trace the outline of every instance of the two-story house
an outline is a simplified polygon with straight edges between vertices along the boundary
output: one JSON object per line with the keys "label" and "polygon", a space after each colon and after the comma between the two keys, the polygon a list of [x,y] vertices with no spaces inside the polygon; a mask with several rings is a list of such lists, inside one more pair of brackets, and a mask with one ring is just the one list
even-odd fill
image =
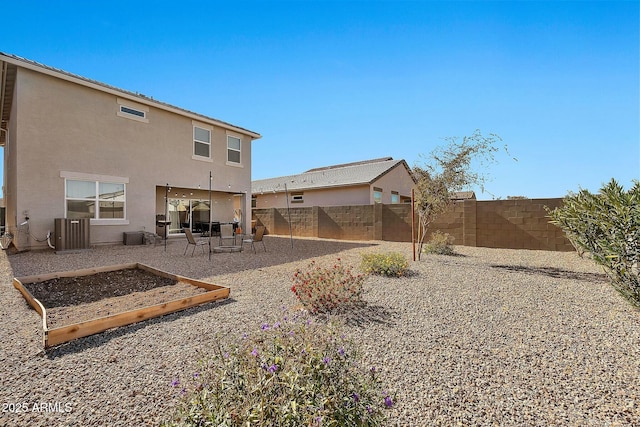
{"label": "two-story house", "polygon": [[156,231],[156,215],[166,215],[168,235],[179,234],[181,230],[212,219],[221,222],[239,220],[243,226],[250,220],[251,198],[251,142],[261,137],[258,133],[134,93],[13,55],[0,53],[0,143],[4,148],[4,197],[7,229],[15,234],[14,243],[19,250],[46,247],[46,242],[39,242],[54,226],[55,218],[90,218],[91,245],[123,242],[123,231]]}

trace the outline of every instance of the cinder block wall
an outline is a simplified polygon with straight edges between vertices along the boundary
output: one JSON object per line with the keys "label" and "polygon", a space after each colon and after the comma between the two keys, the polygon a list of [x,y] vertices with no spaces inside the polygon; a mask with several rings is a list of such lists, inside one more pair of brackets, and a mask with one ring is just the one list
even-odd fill
{"label": "cinder block wall", "polygon": [[284,220],[283,226],[284,226],[286,232],[278,234],[289,234],[289,226],[288,219],[290,214],[292,230],[293,235],[304,237],[316,237],[317,234],[313,226],[313,221],[308,220],[313,217],[312,207],[300,207],[296,208],[291,208],[288,214],[286,209],[278,209]]}
{"label": "cinder block wall", "polygon": [[381,218],[382,222],[382,236],[381,240],[390,241],[411,241],[411,232],[412,228],[411,219],[411,206],[406,204],[392,204],[388,205],[380,205],[382,212]]}
{"label": "cinder block wall", "polygon": [[286,208],[252,209],[252,219],[256,221],[256,225],[262,225],[266,227],[266,234],[283,235],[289,235],[289,217],[291,220],[291,230],[294,235],[304,237],[318,237],[317,228],[317,220],[314,225],[313,216],[314,218],[313,210],[318,207],[302,207],[298,208],[291,208],[288,213]]}
{"label": "cinder block wall", "polygon": [[271,233],[272,234],[277,234],[274,223],[274,219],[275,209],[255,209],[255,207],[252,211],[252,220],[256,220],[256,226],[265,226],[265,234]]}
{"label": "cinder block wall", "polygon": [[[453,237],[453,243],[459,245],[499,248],[534,249],[561,251],[573,251],[573,248],[560,229],[549,222],[544,207],[554,208],[562,205],[562,199],[524,199],[516,200],[481,201],[471,200],[456,203],[450,211],[444,214],[428,228],[427,237],[433,232],[439,230]],[[270,234],[289,235],[289,214],[291,218],[292,229],[294,236],[357,240],[411,241],[411,205],[405,204],[383,205],[369,205],[291,208],[288,214],[286,209],[277,208],[263,209],[253,209],[253,217],[259,225],[264,225]],[[418,215],[416,214],[416,234],[418,226]]]}
{"label": "cinder block wall", "polygon": [[570,251],[574,249],[560,228],[550,223],[546,215],[545,205],[552,209],[562,205],[562,199],[524,199],[518,200],[477,201],[476,224],[476,246],[499,248],[534,249],[565,251]]}
{"label": "cinder block wall", "polygon": [[318,237],[351,240],[376,240],[375,235],[375,231],[376,221],[374,213],[375,205],[355,205],[353,206],[342,206],[318,208]]}
{"label": "cinder block wall", "polygon": [[[427,240],[429,239],[432,233],[439,230],[443,233],[448,233],[453,239],[453,245],[464,245],[464,226],[465,214],[463,202],[456,202],[453,206],[451,210],[438,217],[436,221],[429,226],[427,233]],[[416,212],[416,222],[418,222],[418,215]]]}

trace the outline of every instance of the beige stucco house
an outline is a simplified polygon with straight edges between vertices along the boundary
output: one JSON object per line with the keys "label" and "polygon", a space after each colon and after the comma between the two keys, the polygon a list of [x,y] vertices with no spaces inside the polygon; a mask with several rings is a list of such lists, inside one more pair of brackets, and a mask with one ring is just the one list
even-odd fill
{"label": "beige stucco house", "polygon": [[331,206],[354,205],[408,203],[411,199],[411,190],[416,183],[405,160],[395,160],[390,157],[317,168],[295,175],[258,180],[252,182],[253,207],[261,209],[286,207],[288,194],[290,206],[300,207],[305,206]]}
{"label": "beige stucco house", "polygon": [[[14,243],[20,250],[47,246],[45,242],[39,242],[54,226],[55,218],[90,218],[90,244],[122,243],[126,231],[157,231],[156,215],[167,215],[169,235],[180,233],[182,227],[194,227],[209,220],[209,210],[213,220],[222,222],[238,220],[244,225],[250,218],[251,144],[260,134],[222,121],[176,107],[139,94],[120,89],[16,56],[0,53],[0,143],[4,148],[4,196],[7,229],[15,233]],[[209,202],[209,184],[213,190],[211,206]]]}

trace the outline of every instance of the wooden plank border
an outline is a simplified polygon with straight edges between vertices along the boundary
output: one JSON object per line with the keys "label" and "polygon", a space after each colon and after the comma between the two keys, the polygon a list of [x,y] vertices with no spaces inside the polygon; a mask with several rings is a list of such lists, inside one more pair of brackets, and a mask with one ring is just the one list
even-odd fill
{"label": "wooden plank border", "polygon": [[[224,286],[216,285],[166,272],[140,263],[134,263],[103,267],[14,278],[13,283],[32,307],[41,315],[44,335],[43,340],[45,348],[53,346],[79,338],[99,333],[106,330],[135,323],[175,312],[199,305],[229,297],[230,289]],[[191,297],[177,299],[171,301],[124,312],[66,326],[51,329],[47,327],[46,308],[24,286],[24,284],[35,283],[62,277],[74,277],[94,274],[104,272],[137,268],[152,273],[152,274],[206,289],[207,292]]]}
{"label": "wooden plank border", "polygon": [[42,323],[42,327],[44,332],[43,339],[43,343],[46,349],[47,344],[46,337],[48,328],[47,324],[47,320],[46,309],[23,285],[18,278],[14,278],[13,283],[14,287],[19,290],[28,303],[41,317]]}

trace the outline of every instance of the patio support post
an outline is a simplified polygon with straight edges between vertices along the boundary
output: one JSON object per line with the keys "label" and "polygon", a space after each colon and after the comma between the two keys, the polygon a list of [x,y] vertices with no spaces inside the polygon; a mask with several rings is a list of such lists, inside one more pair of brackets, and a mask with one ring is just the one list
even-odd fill
{"label": "patio support post", "polygon": [[413,254],[413,260],[415,263],[416,259],[416,252],[415,229],[415,189],[412,188],[411,193],[411,238]]}
{"label": "patio support post", "polygon": [[165,213],[164,234],[164,249],[166,253],[167,248],[168,230],[168,225],[166,221],[168,220],[168,201],[169,187],[169,183],[167,183],[165,187]]}
{"label": "patio support post", "polygon": [[290,235],[291,248],[293,249],[292,229],[291,218],[289,204],[289,199],[288,194],[287,185],[285,182],[284,186],[285,188],[285,192],[287,207],[288,219]]}
{"label": "patio support post", "polygon": [[212,250],[211,246],[212,224],[212,198],[211,194],[212,188],[211,190],[212,184],[212,173],[210,170],[209,183],[209,240],[208,244],[209,248],[209,262],[211,259],[211,254]]}

